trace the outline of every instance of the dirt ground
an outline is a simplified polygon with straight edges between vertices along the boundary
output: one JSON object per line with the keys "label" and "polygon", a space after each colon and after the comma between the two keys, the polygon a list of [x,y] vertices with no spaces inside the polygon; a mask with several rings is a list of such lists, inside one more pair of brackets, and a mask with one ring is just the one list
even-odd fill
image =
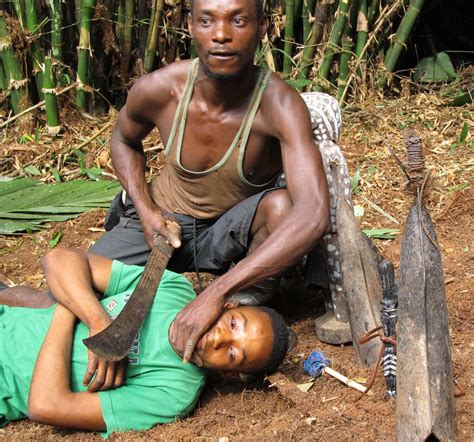
{"label": "dirt ground", "polygon": [[[406,126],[415,129],[422,135],[427,168],[432,172],[433,180],[427,202],[436,226],[443,261],[450,326],[454,378],[465,394],[455,399],[458,441],[473,440],[474,405],[472,367],[474,347],[473,256],[474,247],[473,238],[474,221],[472,179],[473,162],[471,137],[459,143],[460,133],[465,122],[471,135],[474,131],[472,108],[447,108],[437,95],[420,94],[402,99],[390,101],[371,100],[362,107],[348,110],[344,115],[345,124],[340,143],[348,161],[352,176],[360,175],[353,201],[365,210],[360,222],[363,228],[395,228],[401,231],[412,198],[403,191],[404,175],[387,153],[387,143],[404,160],[402,131]],[[146,432],[113,435],[112,440],[160,439],[265,440],[373,440],[382,441],[395,439],[395,401],[384,399],[385,384],[380,370],[371,396],[363,396],[324,374],[305,394],[295,388],[295,395],[284,395],[268,383],[243,383],[239,378],[216,375],[211,377],[195,412],[188,418],[173,424],[160,426]],[[38,259],[49,249],[49,241],[57,230],[63,234],[59,245],[86,249],[99,237],[105,211],[93,211],[66,223],[55,224],[36,234],[0,237],[0,280],[13,284],[28,284],[37,288],[45,285]],[[322,349],[332,362],[334,368],[362,383],[370,379],[371,371],[357,365],[353,346],[330,346],[317,340],[314,330],[314,320],[320,307],[313,296],[290,291],[274,303],[300,338],[281,368],[281,373],[294,384],[308,383],[310,378],[303,373],[302,364],[312,350]],[[101,439],[97,434],[63,431],[25,421],[10,424],[0,431],[0,440],[48,439]],[[398,266],[401,238],[400,232],[394,241],[375,241],[383,254]],[[15,148],[14,143],[3,149],[3,158],[16,156],[24,161],[28,154]]]}

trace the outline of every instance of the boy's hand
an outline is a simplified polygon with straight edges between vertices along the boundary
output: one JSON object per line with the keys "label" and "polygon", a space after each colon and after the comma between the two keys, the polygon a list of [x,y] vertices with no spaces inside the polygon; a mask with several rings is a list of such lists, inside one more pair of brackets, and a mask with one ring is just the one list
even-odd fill
{"label": "boy's hand", "polygon": [[[88,391],[92,392],[99,391],[103,391],[114,388],[120,387],[124,382],[128,359],[127,357],[120,361],[108,361],[100,358],[90,351],[88,353],[88,364],[86,372],[83,379],[83,385],[88,387]],[[108,326],[112,321],[108,319],[101,322],[102,323],[90,328],[90,336],[97,334]]]}

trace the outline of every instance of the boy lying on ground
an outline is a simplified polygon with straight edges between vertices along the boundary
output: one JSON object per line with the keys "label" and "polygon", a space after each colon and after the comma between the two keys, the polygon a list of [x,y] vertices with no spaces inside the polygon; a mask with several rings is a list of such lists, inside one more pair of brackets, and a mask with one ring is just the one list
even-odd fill
{"label": "boy lying on ground", "polygon": [[[65,249],[54,249],[42,261],[48,284],[58,303],[48,308],[27,308],[0,306],[0,427],[11,421],[28,417],[34,421],[66,428],[101,431],[106,437],[115,431],[148,429],[159,423],[171,422],[190,413],[195,406],[205,382],[205,368],[246,373],[270,373],[276,369],[288,350],[288,330],[280,315],[266,307],[235,307],[229,304],[217,321],[198,342],[195,351],[204,365],[185,364],[170,344],[169,335],[173,331],[175,315],[196,296],[185,277],[166,270],[163,276],[155,300],[126,361],[112,362],[101,360],[87,350],[82,340],[106,327],[125,305],[144,268],[131,266],[91,254]],[[0,302],[6,303],[11,295],[21,294],[21,287],[0,291]],[[104,293],[100,301],[96,293]],[[24,288],[32,296],[32,289]]]}

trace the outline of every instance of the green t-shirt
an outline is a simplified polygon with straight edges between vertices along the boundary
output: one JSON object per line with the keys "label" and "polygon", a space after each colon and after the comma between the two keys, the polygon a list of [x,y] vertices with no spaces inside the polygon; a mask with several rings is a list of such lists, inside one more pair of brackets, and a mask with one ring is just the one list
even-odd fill
{"label": "green t-shirt", "polygon": [[[103,417],[107,426],[106,437],[115,431],[138,430],[148,429],[159,423],[171,422],[188,414],[194,408],[205,381],[203,371],[192,364],[184,364],[172,348],[168,339],[168,331],[172,321],[180,310],[196,297],[190,284],[183,276],[165,270],[157,295],[150,311],[129,354],[129,363],[125,382],[122,387],[99,393]],[[10,421],[26,418],[28,393],[35,362],[50,323],[54,306],[48,309],[11,308],[0,305],[0,428]],[[114,260],[110,282],[101,303],[108,314],[113,318],[121,311],[138,281],[144,268],[136,266],[129,266]],[[88,336],[88,328],[83,324],[78,322],[74,334],[71,365],[71,391],[83,391],[82,381],[87,365],[87,351],[82,340]]]}

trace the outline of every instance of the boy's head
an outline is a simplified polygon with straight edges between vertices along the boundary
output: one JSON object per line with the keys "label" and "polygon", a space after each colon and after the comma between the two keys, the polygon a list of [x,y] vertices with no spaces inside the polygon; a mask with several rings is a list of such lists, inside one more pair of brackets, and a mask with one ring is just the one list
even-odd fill
{"label": "boy's head", "polygon": [[289,331],[281,315],[267,307],[250,307],[246,306],[236,307],[227,304],[227,307],[216,322],[201,338],[196,345],[195,352],[203,362],[203,366],[211,369],[244,373],[263,374],[268,374],[276,370],[285,356],[289,346]]}

